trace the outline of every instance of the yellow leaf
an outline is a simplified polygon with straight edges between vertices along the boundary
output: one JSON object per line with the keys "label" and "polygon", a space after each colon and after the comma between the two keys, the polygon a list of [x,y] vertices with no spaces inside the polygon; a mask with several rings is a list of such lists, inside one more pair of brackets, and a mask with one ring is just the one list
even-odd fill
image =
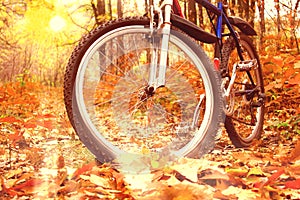
{"label": "yellow leaf", "polygon": [[89,179],[91,183],[96,184],[94,185],[100,186],[106,188],[110,188],[110,185],[107,179],[104,178],[93,174],[91,174],[90,177],[90,179]]}
{"label": "yellow leaf", "polygon": [[248,177],[253,175],[256,176],[264,176],[264,172],[260,169],[262,168],[257,167],[255,168],[251,168],[248,173],[247,176]]}
{"label": "yellow leaf", "polygon": [[20,168],[13,170],[9,170],[9,172],[5,174],[5,178],[8,179],[15,176],[20,174],[24,172],[23,171],[21,168]]}
{"label": "yellow leaf", "polygon": [[240,176],[238,177],[242,176],[246,176],[248,172],[248,170],[246,169],[241,168],[237,169],[229,169],[231,168],[227,169],[226,170],[225,169],[226,173],[236,176]]}
{"label": "yellow leaf", "polygon": [[222,194],[227,196],[234,195],[238,198],[236,199],[243,200],[250,200],[254,199],[253,200],[258,198],[259,196],[259,194],[254,192],[250,190],[244,190],[244,189],[232,186],[229,186],[228,188],[222,191]]}
{"label": "yellow leaf", "polygon": [[154,176],[154,174],[150,174],[144,173],[146,174],[131,174],[127,173],[125,174],[124,175],[124,181],[129,185],[132,190],[138,190],[145,191],[149,189],[149,187],[151,188],[152,181]]}
{"label": "yellow leaf", "polygon": [[300,69],[300,61],[299,61],[294,64],[294,69]]}
{"label": "yellow leaf", "polygon": [[213,199],[213,194],[214,188],[207,186],[196,184],[195,184],[188,182],[183,182],[181,183],[169,185],[158,185],[159,196],[150,199],[163,199],[182,200],[208,200]]}
{"label": "yellow leaf", "polygon": [[188,179],[194,182],[197,182],[198,180],[198,170],[200,167],[201,166],[199,160],[195,159],[181,158],[183,159],[178,160],[178,162],[177,163],[170,166],[170,168],[177,171]]}
{"label": "yellow leaf", "polygon": [[79,177],[84,180],[89,180],[91,178],[89,176],[85,175],[80,175]]}

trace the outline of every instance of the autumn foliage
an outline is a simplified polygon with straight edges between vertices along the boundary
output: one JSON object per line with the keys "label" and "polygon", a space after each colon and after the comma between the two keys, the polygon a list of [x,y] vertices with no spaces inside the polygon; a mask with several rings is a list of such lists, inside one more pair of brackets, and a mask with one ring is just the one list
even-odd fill
{"label": "autumn foliage", "polygon": [[0,88],[0,128],[1,132],[0,139],[1,143],[0,158],[0,199],[25,198],[33,199],[38,198],[58,199],[66,197],[81,199],[214,199],[260,199],[299,198],[300,180],[300,167],[299,162],[300,142],[298,141],[300,132],[299,86],[300,56],[288,54],[279,54],[262,56],[265,86],[267,98],[267,112],[263,137],[249,149],[234,149],[225,133],[218,142],[214,150],[201,159],[197,160],[184,158],[165,167],[153,170],[148,174],[127,174],[117,170],[112,165],[96,163],[75,135],[67,119],[62,98],[62,88],[44,86],[32,81],[19,81],[2,84]]}
{"label": "autumn foliage", "polygon": [[[199,159],[183,158],[162,168],[153,169],[149,174],[128,174],[116,169],[113,165],[97,162],[76,136],[66,115],[62,93],[63,75],[69,55],[78,39],[98,23],[113,18],[112,10],[97,10],[108,7],[96,6],[94,2],[105,4],[105,0],[96,0],[83,5],[82,0],[74,10],[74,4],[59,5],[51,1],[2,1],[0,8],[0,121],[0,200],[21,199],[124,199],[150,200],[155,199],[169,200],[214,199],[300,199],[300,86],[299,23],[296,21],[300,4],[298,0],[293,5],[281,3],[277,0],[274,16],[266,16],[271,14],[264,11],[264,6],[270,1],[243,1],[229,0],[229,10],[254,24],[260,35],[255,39],[263,68],[266,99],[266,113],[262,138],[247,149],[237,149],[232,146],[224,130],[219,138],[213,151]],[[195,1],[184,1],[185,5],[192,12],[184,11],[188,19],[197,19],[195,15],[199,15],[200,26],[211,31],[208,18],[201,7],[196,7]],[[122,11],[122,2],[118,0],[118,16],[136,14],[138,7],[126,5],[143,1],[127,1]],[[53,31],[49,25],[51,18],[57,15],[64,17],[67,26],[60,32]],[[79,15],[82,20],[84,15],[88,18],[83,21],[77,20]],[[260,21],[253,20],[259,13]],[[127,140],[133,142],[135,138]]]}

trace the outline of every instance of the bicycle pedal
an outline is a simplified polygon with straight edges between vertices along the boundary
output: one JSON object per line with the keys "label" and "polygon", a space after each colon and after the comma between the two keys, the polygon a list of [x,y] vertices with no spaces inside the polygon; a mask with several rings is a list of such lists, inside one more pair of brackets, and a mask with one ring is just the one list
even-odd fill
{"label": "bicycle pedal", "polygon": [[251,60],[249,60],[241,61],[237,63],[236,64],[237,70],[242,71],[249,71],[253,68],[256,68],[257,66],[257,60],[255,59]]}

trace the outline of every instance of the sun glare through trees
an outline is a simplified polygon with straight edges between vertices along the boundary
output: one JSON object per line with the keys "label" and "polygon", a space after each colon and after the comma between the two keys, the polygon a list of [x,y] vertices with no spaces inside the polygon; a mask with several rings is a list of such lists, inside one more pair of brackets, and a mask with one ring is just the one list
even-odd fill
{"label": "sun glare through trees", "polygon": [[58,32],[62,30],[66,25],[66,23],[65,19],[58,15],[57,15],[52,18],[51,19],[49,23],[50,27],[54,32]]}

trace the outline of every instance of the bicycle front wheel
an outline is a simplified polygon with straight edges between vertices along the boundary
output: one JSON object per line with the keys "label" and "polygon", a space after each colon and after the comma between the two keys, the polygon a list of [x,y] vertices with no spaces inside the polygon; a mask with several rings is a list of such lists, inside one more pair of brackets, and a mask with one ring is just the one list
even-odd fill
{"label": "bicycle front wheel", "polygon": [[[74,51],[69,61],[65,77],[65,86],[64,90],[66,107],[69,117],[77,133],[82,141],[100,161],[105,162],[111,161],[123,156],[127,157],[154,154],[156,158],[169,158],[181,156],[190,156],[195,157],[200,155],[213,147],[214,137],[221,121],[222,111],[220,83],[219,78],[210,61],[202,49],[184,34],[173,31],[170,37],[165,85],[149,92],[149,71],[154,50],[159,42],[159,37],[148,28],[149,20],[145,18],[127,18],[111,22],[96,29],[83,39]],[[160,48],[155,51],[160,55]]]}
{"label": "bicycle front wheel", "polygon": [[[262,74],[262,70],[258,55],[251,39],[245,35],[241,34],[239,39],[243,53],[244,60],[252,60],[257,64],[246,70],[237,70],[236,77],[233,87],[230,94],[226,99],[226,111],[225,128],[233,144],[237,147],[247,147],[251,145],[253,141],[260,138],[263,129],[264,113],[264,87]],[[225,88],[222,89],[227,89],[226,86],[232,76],[234,65],[240,61],[237,51],[234,39],[231,37],[225,41],[222,51],[222,56],[221,69],[223,72],[223,81]]]}

